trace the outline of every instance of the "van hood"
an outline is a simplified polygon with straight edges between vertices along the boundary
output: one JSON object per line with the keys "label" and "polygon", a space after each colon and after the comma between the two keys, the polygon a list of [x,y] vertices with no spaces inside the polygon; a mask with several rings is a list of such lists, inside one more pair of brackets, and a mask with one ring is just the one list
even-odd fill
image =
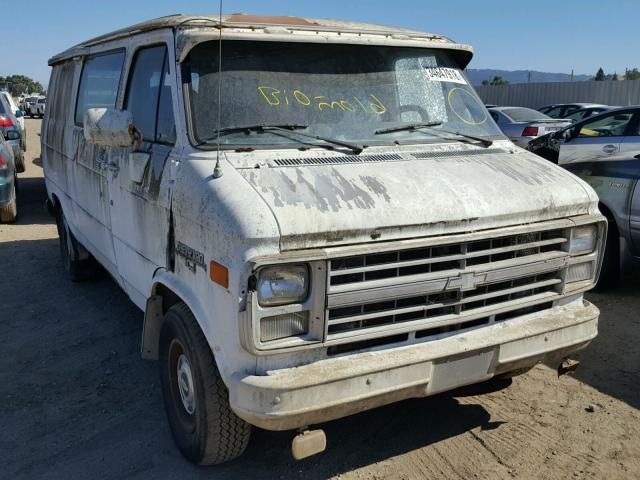
{"label": "van hood", "polygon": [[238,170],[270,207],[280,228],[282,251],[291,250],[459,233],[544,221],[595,212],[597,208],[597,197],[587,185],[569,172],[526,151],[511,146],[504,148],[475,148],[439,151],[422,151],[338,156],[334,153],[296,158],[277,157],[252,164],[250,160]]}

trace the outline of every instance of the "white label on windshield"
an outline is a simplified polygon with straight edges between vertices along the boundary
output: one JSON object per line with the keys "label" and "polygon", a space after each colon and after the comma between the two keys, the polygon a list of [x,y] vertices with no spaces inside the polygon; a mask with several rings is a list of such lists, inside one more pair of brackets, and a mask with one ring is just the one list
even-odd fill
{"label": "white label on windshield", "polygon": [[444,82],[448,82],[462,84],[468,84],[464,78],[459,71],[453,68],[441,67],[424,67],[424,73],[428,80],[433,81]]}

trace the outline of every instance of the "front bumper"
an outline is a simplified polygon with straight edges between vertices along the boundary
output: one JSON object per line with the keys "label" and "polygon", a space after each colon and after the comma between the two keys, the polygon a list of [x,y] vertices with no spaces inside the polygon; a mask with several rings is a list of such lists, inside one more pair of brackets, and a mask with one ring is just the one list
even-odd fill
{"label": "front bumper", "polygon": [[331,358],[303,366],[272,371],[262,376],[235,373],[228,384],[231,406],[237,415],[253,425],[270,430],[286,430],[324,422],[408,398],[422,397],[487,380],[494,376],[528,367],[544,361],[555,361],[587,346],[597,334],[599,310],[587,301],[579,300],[568,305],[508,320],[442,339],[404,347]]}

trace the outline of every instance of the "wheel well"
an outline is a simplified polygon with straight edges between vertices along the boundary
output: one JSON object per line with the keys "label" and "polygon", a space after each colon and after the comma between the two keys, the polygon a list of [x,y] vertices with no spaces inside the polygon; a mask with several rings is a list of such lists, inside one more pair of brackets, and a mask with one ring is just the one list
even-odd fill
{"label": "wheel well", "polygon": [[145,311],[142,344],[142,358],[156,361],[159,357],[159,341],[165,314],[174,305],[184,301],[177,294],[163,284],[157,283],[152,290],[153,294],[147,301]]}
{"label": "wheel well", "polygon": [[161,284],[157,284],[154,289],[154,293],[162,298],[162,311],[164,315],[173,305],[183,301],[180,297],[167,287]]}

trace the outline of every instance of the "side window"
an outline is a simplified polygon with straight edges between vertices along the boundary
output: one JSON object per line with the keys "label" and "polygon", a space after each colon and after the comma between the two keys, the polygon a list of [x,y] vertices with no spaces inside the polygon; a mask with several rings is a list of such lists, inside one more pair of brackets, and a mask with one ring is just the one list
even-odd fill
{"label": "side window", "polygon": [[545,112],[541,112],[553,118],[555,118],[559,117],[562,112],[563,107],[555,107],[550,109]]}
{"label": "side window", "polygon": [[492,111],[490,111],[490,114],[494,121],[497,123],[499,122],[499,118],[498,114]]}
{"label": "side window", "polygon": [[163,80],[161,88],[158,106],[156,137],[156,141],[169,144],[174,144],[176,140],[176,130],[173,110],[170,73],[168,67],[168,55],[165,59],[162,77]]}
{"label": "side window", "polygon": [[176,134],[171,95],[171,84],[168,69],[166,45],[143,48],[137,52],[133,61],[125,104],[125,109],[132,113],[135,125],[142,133],[143,139],[149,142],[174,143]]}
{"label": "side window", "polygon": [[578,137],[596,137],[619,136],[623,136],[633,116],[633,112],[623,112],[621,113],[613,113],[611,114],[593,121],[587,122],[581,126]]}
{"label": "side window", "polygon": [[82,72],[77,99],[75,117],[75,121],[77,125],[82,125],[84,116],[86,112],[89,108],[115,108],[125,54],[124,50],[120,51],[88,57],[85,61]]}

